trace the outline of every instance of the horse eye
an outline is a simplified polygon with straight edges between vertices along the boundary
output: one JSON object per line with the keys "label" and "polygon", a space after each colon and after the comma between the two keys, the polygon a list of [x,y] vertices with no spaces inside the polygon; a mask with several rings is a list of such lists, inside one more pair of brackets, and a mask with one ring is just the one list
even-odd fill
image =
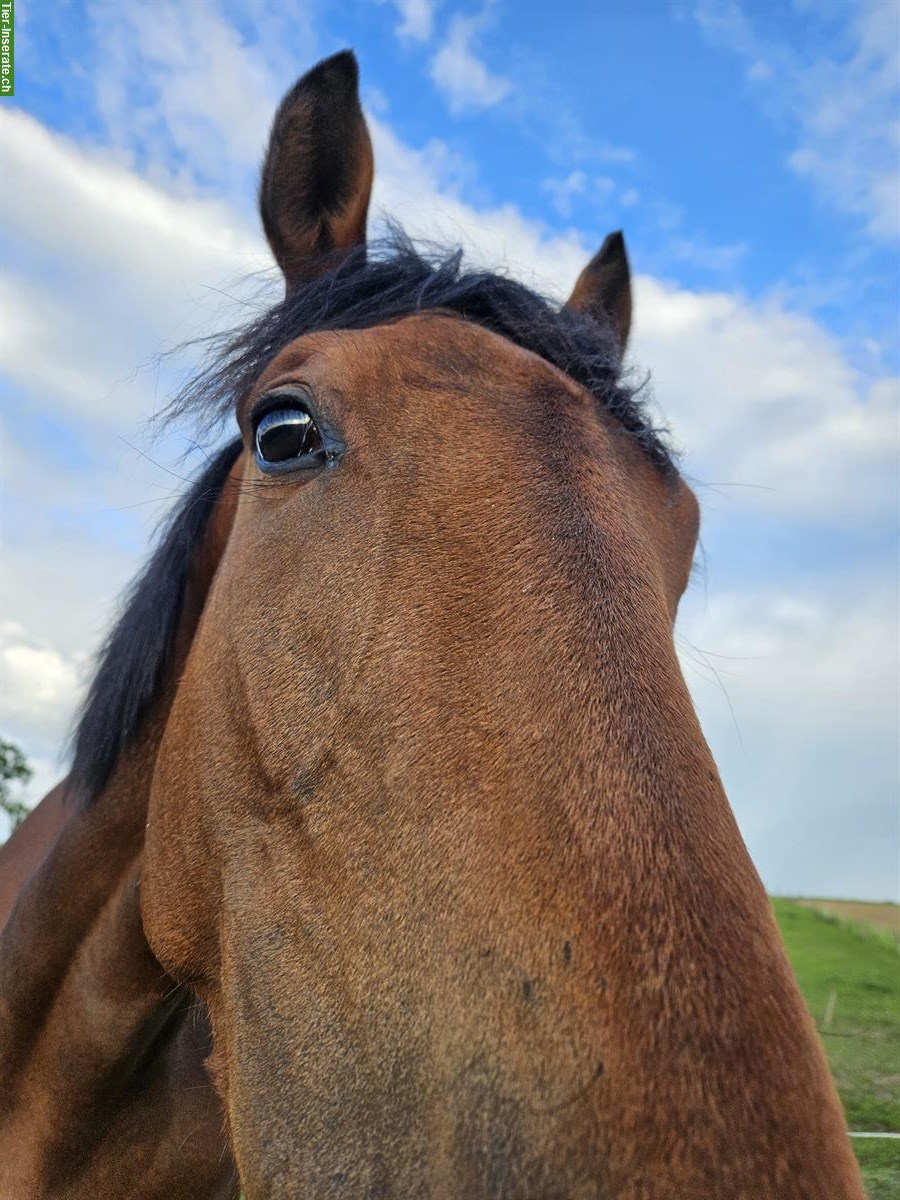
{"label": "horse eye", "polygon": [[321,435],[312,417],[303,407],[298,405],[269,411],[258,423],[255,434],[255,445],[257,461],[262,469],[298,464],[302,462],[311,464],[325,460],[325,451]]}

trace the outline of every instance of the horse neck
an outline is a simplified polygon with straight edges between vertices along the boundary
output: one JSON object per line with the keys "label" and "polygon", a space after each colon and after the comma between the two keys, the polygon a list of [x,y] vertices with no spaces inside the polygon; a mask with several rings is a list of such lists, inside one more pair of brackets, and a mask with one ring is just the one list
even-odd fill
{"label": "horse neck", "polygon": [[[99,1197],[148,1194],[168,1168],[178,1183],[197,1172],[211,1195],[227,1193],[232,1170],[221,1137],[221,1112],[202,1065],[210,1039],[204,1011],[190,1012],[191,998],[172,984],[150,952],[141,927],[138,887],[149,768],[159,733],[157,718],[139,746],[123,757],[109,784],[89,807],[73,808],[52,848],[22,889],[0,942],[0,1194],[31,1197],[57,1194]],[[145,1178],[146,1152],[152,1147],[153,1171]],[[129,1187],[125,1163],[134,1165],[136,1176]],[[170,1150],[165,1149],[174,1129],[180,1132]]]}
{"label": "horse neck", "polygon": [[109,784],[88,804],[72,796],[64,799],[64,816],[44,858],[26,880],[17,897],[0,942],[0,978],[6,1015],[26,1039],[47,1020],[69,973],[77,968],[87,938],[96,941],[101,930],[111,936],[108,953],[117,958],[139,932],[136,890],[148,793],[147,778],[161,736],[162,712],[150,720],[137,744],[120,758]]}
{"label": "horse neck", "polygon": [[[231,497],[217,505],[192,561],[172,658],[152,709],[117,761],[109,779],[94,798],[67,796],[34,837],[19,842],[10,855],[22,880],[0,938],[0,1022],[5,1033],[0,1048],[0,1194],[26,1197],[53,1194],[62,1186],[70,1196],[147,1196],[169,1192],[222,1196],[234,1194],[234,1171],[223,1139],[221,1110],[203,1065],[211,1046],[207,1013],[163,971],[147,944],[141,921],[139,887],[150,780],[177,681],[229,531]],[[128,1185],[122,1162],[130,1162],[135,1176]],[[26,860],[43,856],[35,869]]]}
{"label": "horse neck", "polygon": [[71,810],[65,802],[66,784],[65,779],[48,793],[0,847],[0,933],[4,928],[19,895],[29,878],[45,858],[67,820]]}

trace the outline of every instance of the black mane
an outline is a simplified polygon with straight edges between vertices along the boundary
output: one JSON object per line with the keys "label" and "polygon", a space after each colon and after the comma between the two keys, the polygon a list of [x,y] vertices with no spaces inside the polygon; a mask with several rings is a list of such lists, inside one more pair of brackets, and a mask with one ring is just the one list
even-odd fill
{"label": "black mane", "polygon": [[235,440],[219,452],[187,491],[164,525],[155,551],[124,596],[120,616],[99,653],[97,667],[72,739],[74,755],[68,779],[69,788],[78,798],[88,801],[103,788],[124,746],[136,732],[158,688],[173,649],[193,553],[243,443]]}
{"label": "black mane", "polygon": [[[367,328],[426,310],[447,309],[500,335],[545,359],[584,386],[628,431],[662,471],[673,469],[672,458],[662,433],[654,427],[640,394],[622,378],[613,326],[555,306],[527,286],[499,273],[464,269],[462,251],[441,254],[421,250],[396,229],[382,245],[357,250],[239,330],[206,339],[207,365],[181,390],[163,414],[167,421],[181,415],[196,415],[210,427],[227,416],[277,353],[299,336],[316,331]],[[119,619],[104,646],[73,738],[74,756],[70,780],[79,795],[89,798],[103,788],[121,751],[136,732],[155,695],[172,652],[192,555],[241,445],[234,442],[220,452],[185,495],[165,527],[153,556],[126,594]]]}
{"label": "black mane", "polygon": [[673,465],[663,432],[655,427],[639,392],[621,378],[619,349],[611,323],[602,322],[589,315],[562,309],[525,285],[500,273],[464,269],[462,250],[444,252],[419,248],[396,227],[383,242],[356,249],[334,264],[333,269],[304,285],[240,330],[206,339],[207,366],[180,391],[164,414],[166,420],[190,412],[211,425],[229,413],[279,351],[301,335],[317,331],[364,329],[427,310],[446,309],[494,332],[550,362],[590,391],[641,445],[653,462],[665,470]]}

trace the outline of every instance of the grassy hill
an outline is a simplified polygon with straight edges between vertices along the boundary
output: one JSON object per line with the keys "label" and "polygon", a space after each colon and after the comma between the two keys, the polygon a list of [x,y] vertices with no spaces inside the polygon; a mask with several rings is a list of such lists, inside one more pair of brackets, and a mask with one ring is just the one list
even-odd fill
{"label": "grassy hill", "polygon": [[[900,1132],[900,926],[900,909],[887,905],[844,904],[840,902],[773,899],[773,907],[799,984],[822,1037],[851,1130]],[[853,1139],[871,1200],[896,1200],[900,1195],[900,1140]]]}

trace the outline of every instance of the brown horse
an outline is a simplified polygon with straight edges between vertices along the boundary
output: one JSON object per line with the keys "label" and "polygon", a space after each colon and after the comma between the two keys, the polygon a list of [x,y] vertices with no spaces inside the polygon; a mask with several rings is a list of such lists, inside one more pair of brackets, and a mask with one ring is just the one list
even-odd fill
{"label": "brown horse", "polygon": [[[863,1194],[829,1072],[694,714],[673,647],[672,626],[697,539],[697,505],[620,371],[632,304],[623,239],[609,237],[560,312],[510,279],[423,257],[400,237],[374,255],[364,245],[373,156],[358,100],[356,62],[346,52],[319,65],[285,97],[274,124],[260,190],[263,225],[287,286],[286,299],[225,344],[174,407],[236,413],[243,440],[220,455],[189,496],[135,590],[105,653],[76,737],[71,817],[17,902],[0,947],[0,1002],[7,1048],[0,1066],[0,1172],[4,1196],[145,1194],[102,1173],[109,1153],[133,1145],[175,1179],[165,1122],[190,1133],[174,1195],[207,1195],[216,1107],[190,1110],[190,1089],[167,1064],[194,995],[211,1017],[213,1074],[245,1197],[539,1198],[543,1200],[860,1200]],[[179,1060],[202,1083],[200,1038]]]}

